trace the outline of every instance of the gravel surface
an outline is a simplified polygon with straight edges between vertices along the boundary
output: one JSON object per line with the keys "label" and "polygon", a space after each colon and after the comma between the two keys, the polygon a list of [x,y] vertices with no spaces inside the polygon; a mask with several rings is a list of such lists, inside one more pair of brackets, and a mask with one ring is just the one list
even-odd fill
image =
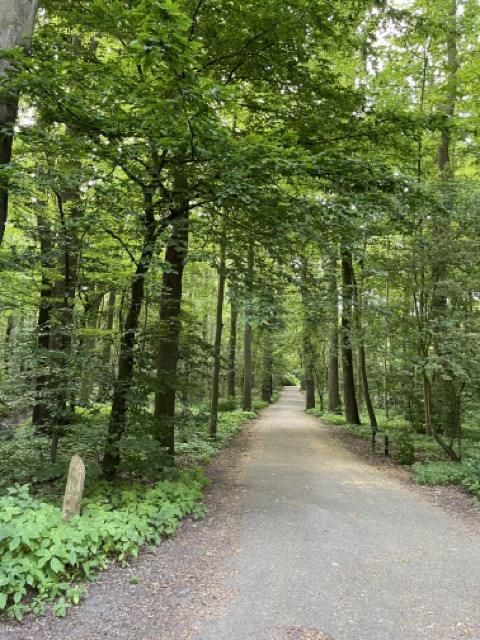
{"label": "gravel surface", "polygon": [[244,430],[207,470],[214,482],[205,499],[211,511],[201,522],[186,521],[181,531],[154,554],[143,553],[129,568],[113,566],[90,587],[82,606],[72,610],[66,619],[57,619],[49,614],[38,620],[31,618],[20,624],[0,623],[0,640],[105,640],[121,638],[132,640],[446,640],[469,638],[480,640],[480,555],[478,514],[464,494],[440,494],[409,486],[407,473],[379,460],[365,460],[356,440],[348,439],[303,413],[303,399],[296,389],[286,388],[279,402],[263,412],[260,420]]}
{"label": "gravel surface", "polygon": [[236,573],[225,581],[234,595],[227,608],[227,616],[210,616],[201,629],[195,640],[256,640],[262,638],[321,638],[323,633],[334,640],[399,640],[480,638],[480,547],[477,533],[410,491],[397,477],[360,459],[352,453],[317,420],[303,413],[303,398],[296,389],[286,389],[280,401],[264,413],[257,427],[259,453],[247,469],[242,551],[235,561]]}

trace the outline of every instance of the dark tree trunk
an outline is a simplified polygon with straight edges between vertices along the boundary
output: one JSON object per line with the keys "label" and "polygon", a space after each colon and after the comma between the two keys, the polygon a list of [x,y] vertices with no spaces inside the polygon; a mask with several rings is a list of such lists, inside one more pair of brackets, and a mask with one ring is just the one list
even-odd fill
{"label": "dark tree trunk", "polygon": [[[351,268],[353,288],[355,320],[358,339],[358,373],[360,380],[358,386],[364,396],[373,435],[377,432],[378,428],[377,421],[370,393],[367,371],[362,321],[362,300],[363,274],[361,274],[360,283],[360,287],[357,283],[354,268],[352,262]],[[359,394],[357,389],[357,399]],[[374,435],[371,436],[374,440]]]}
{"label": "dark tree trunk", "polygon": [[330,262],[330,267],[331,271],[329,281],[329,289],[331,309],[329,345],[328,364],[328,410],[335,413],[341,413],[341,406],[339,376],[339,338],[340,334],[338,320],[338,291],[336,271],[337,269],[337,259],[335,255]]}
{"label": "dark tree trunk", "polygon": [[225,246],[222,242],[220,249],[220,258],[216,318],[216,323],[214,349],[214,366],[212,382],[211,404],[210,427],[210,439],[216,439],[217,432],[218,410],[221,358],[221,344],[223,325],[223,310],[225,283],[226,278],[225,273]]}
{"label": "dark tree trunk", "polygon": [[175,408],[175,401],[177,385],[177,368],[179,356],[179,343],[181,328],[180,318],[183,276],[184,266],[188,250],[189,206],[182,191],[183,200],[174,212],[173,229],[165,254],[165,262],[169,267],[164,271],[162,282],[163,288],[160,306],[160,318],[161,336],[158,343],[157,360],[157,372],[154,420],[155,424],[154,431],[156,439],[173,459],[175,452],[175,434],[174,430]]}
{"label": "dark tree trunk", "polygon": [[145,279],[149,270],[156,242],[156,225],[151,193],[145,192],[145,223],[142,252],[136,268],[130,287],[130,303],[123,327],[123,332],[121,337],[117,377],[114,384],[111,414],[109,421],[107,439],[107,447],[102,462],[103,475],[108,479],[112,479],[116,476],[120,462],[120,443],[125,430],[129,396],[132,384],[132,378],[135,364],[134,353],[137,337],[138,322],[145,295]]}
{"label": "dark tree trunk", "polygon": [[40,293],[40,300],[37,324],[38,371],[36,381],[35,400],[32,415],[32,425],[39,427],[48,423],[51,418],[48,411],[48,406],[44,398],[48,384],[48,376],[45,371],[48,364],[48,354],[50,346],[52,298],[53,294],[53,286],[49,271],[53,268],[52,259],[52,253],[51,230],[43,217],[37,215],[37,224],[39,233],[42,270],[42,275]]}
{"label": "dark tree trunk", "polygon": [[230,332],[228,354],[227,379],[227,395],[230,397],[235,398],[236,394],[236,353],[237,331],[237,323],[238,313],[233,299],[232,297],[230,309],[231,310],[230,325]]}
{"label": "dark tree trunk", "polygon": [[262,382],[261,394],[263,402],[268,402],[269,404],[272,402],[273,386],[273,376],[272,371],[273,367],[272,346],[271,342],[272,338],[268,327],[264,332],[263,349],[263,359]]}
{"label": "dark tree trunk", "polygon": [[242,407],[244,411],[252,411],[252,344],[251,346],[252,338],[252,328],[250,322],[246,320],[244,327],[244,340],[243,344],[244,360],[243,389],[243,402]]}
{"label": "dark tree trunk", "polygon": [[353,353],[351,341],[351,323],[353,304],[353,279],[352,256],[351,251],[343,251],[342,256],[342,355],[343,374],[344,402],[346,419],[349,424],[361,425],[355,393],[355,387],[353,363]]}
{"label": "dark tree trunk", "polygon": [[315,388],[314,365],[314,357],[312,345],[309,336],[304,336],[304,345],[305,377],[306,406],[306,410],[315,408]]}

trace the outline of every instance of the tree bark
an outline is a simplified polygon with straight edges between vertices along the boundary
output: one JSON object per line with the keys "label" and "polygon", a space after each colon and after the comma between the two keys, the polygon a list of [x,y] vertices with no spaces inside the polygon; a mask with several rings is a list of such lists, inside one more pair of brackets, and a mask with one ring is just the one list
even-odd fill
{"label": "tree bark", "polygon": [[176,187],[180,200],[174,213],[172,222],[173,230],[165,252],[165,262],[168,266],[163,275],[162,282],[163,288],[159,311],[161,336],[158,342],[156,386],[154,420],[154,433],[157,440],[172,459],[175,453],[175,433],[174,429],[175,413],[175,401],[177,386],[177,368],[179,357],[179,343],[181,328],[181,322],[180,318],[184,264],[187,256],[188,244],[189,206],[186,197],[186,187],[179,177]]}
{"label": "tree bark", "polygon": [[262,384],[261,393],[262,401],[270,403],[272,402],[273,388],[273,376],[272,371],[273,367],[272,346],[272,339],[269,326],[264,329],[263,344],[263,357],[262,380]]}
{"label": "tree bark", "polygon": [[114,383],[112,405],[108,428],[107,441],[107,447],[102,462],[103,475],[108,479],[112,479],[116,476],[120,462],[120,443],[125,430],[128,407],[128,399],[131,388],[135,362],[134,354],[137,337],[138,322],[145,295],[145,279],[149,270],[156,243],[156,225],[151,193],[147,191],[144,193],[145,203],[145,214],[143,243],[141,256],[137,263],[136,270],[130,285],[130,303],[123,327],[123,332],[121,336],[117,377]]}
{"label": "tree bark", "polygon": [[243,402],[242,407],[244,411],[252,411],[252,331],[251,318],[249,317],[251,302],[254,271],[254,246],[253,239],[248,251],[248,259],[246,279],[246,293],[247,297],[246,304],[246,317],[244,329],[244,341],[243,345],[244,359],[243,394]]}
{"label": "tree bark", "polygon": [[234,299],[232,298],[230,306],[230,332],[228,352],[227,379],[227,395],[232,398],[235,398],[236,394],[236,354],[237,332],[237,323],[238,313],[236,308]]}
{"label": "tree bark", "polygon": [[42,271],[37,327],[38,367],[36,381],[35,400],[32,413],[32,424],[39,428],[50,420],[48,405],[45,401],[44,395],[46,391],[48,380],[48,376],[45,370],[48,365],[48,353],[50,345],[52,301],[53,293],[53,284],[51,279],[52,261],[52,248],[51,229],[43,216],[37,215],[37,225],[40,242],[40,251]]}
{"label": "tree bark", "polygon": [[351,340],[351,323],[353,304],[353,263],[351,251],[344,250],[342,254],[342,350],[343,380],[344,402],[346,419],[349,424],[361,425],[355,393],[355,386],[353,364],[353,354]]}
{"label": "tree bark", "polygon": [[338,322],[338,289],[336,273],[337,265],[337,259],[335,255],[330,261],[329,293],[331,306],[330,329],[328,363],[328,410],[335,413],[341,413],[341,405],[339,376],[339,336],[340,334]]}
{"label": "tree bark", "polygon": [[226,276],[225,273],[225,245],[223,241],[220,248],[220,260],[218,278],[218,290],[217,297],[216,320],[215,338],[214,347],[214,366],[212,382],[210,425],[209,435],[211,439],[216,439],[217,431],[219,390],[220,380],[221,356],[221,344],[223,325],[223,309],[225,285]]}
{"label": "tree bark", "polygon": [[[38,0],[2,0],[0,15],[0,50],[8,51],[16,47],[21,47],[28,52],[33,31],[38,5]],[[8,165],[11,159],[14,130],[18,109],[18,93],[0,93],[0,167]],[[8,215],[8,179],[0,181],[0,245],[2,244]],[[0,78],[5,77],[13,72],[11,68],[6,61],[0,59]]]}

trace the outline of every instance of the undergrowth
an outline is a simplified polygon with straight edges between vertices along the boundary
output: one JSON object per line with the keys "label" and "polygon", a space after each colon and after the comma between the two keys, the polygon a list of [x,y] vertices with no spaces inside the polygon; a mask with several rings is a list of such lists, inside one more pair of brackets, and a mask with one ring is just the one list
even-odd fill
{"label": "undergrowth", "polygon": [[[101,408],[79,414],[77,421],[62,438],[58,462],[53,465],[48,462],[49,446],[48,438],[36,434],[28,422],[18,426],[0,445],[0,611],[20,621],[27,612],[41,614],[50,601],[55,615],[64,616],[70,605],[78,603],[85,590],[82,585],[115,558],[123,564],[136,555],[141,545],[158,545],[164,537],[172,535],[185,515],[198,519],[204,512],[201,489],[208,481],[202,468],[194,465],[210,461],[239,430],[242,424],[256,416],[256,412],[246,412],[233,408],[219,414],[217,440],[209,439],[208,415],[199,410],[191,411],[179,417],[177,467],[165,466],[165,454],[145,431],[144,425],[132,423],[123,441],[121,474],[118,482],[108,483],[99,481],[101,455],[104,448],[108,412]],[[70,459],[74,453],[80,454],[86,463],[87,477],[82,513],[68,522],[63,522],[60,506]],[[257,400],[254,405],[256,411],[266,405]]]}

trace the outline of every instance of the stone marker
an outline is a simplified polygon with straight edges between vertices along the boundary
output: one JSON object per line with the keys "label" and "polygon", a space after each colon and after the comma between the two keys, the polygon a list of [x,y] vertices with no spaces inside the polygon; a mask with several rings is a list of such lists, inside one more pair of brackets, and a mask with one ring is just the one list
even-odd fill
{"label": "stone marker", "polygon": [[62,510],[63,516],[63,520],[67,521],[72,517],[79,514],[80,512],[84,488],[85,474],[85,466],[83,461],[80,456],[75,455],[71,458]]}

